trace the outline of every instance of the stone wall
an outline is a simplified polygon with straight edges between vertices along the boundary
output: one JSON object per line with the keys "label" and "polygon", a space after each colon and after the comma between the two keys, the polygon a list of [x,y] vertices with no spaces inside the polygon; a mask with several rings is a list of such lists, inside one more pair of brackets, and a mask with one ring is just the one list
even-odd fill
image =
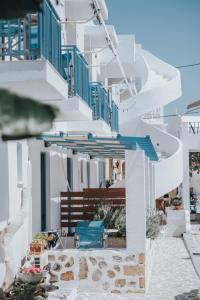
{"label": "stone wall", "polygon": [[51,278],[56,281],[60,281],[68,286],[71,281],[77,284],[78,288],[82,289],[89,288],[99,289],[118,294],[123,293],[123,294],[139,292],[145,292],[145,255],[142,253],[135,255],[125,250],[118,251],[116,250],[95,250],[87,251],[72,249],[68,250],[48,251],[48,260],[51,265]]}

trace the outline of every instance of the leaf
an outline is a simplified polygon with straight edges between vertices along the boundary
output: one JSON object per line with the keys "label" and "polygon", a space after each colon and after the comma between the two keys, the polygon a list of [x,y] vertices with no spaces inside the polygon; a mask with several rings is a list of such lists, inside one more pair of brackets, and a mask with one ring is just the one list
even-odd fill
{"label": "leaf", "polygon": [[0,17],[1,20],[5,20],[12,19],[22,18],[26,16],[26,14],[31,13],[35,13],[41,9],[41,5],[43,1],[44,0],[1,0]]}
{"label": "leaf", "polygon": [[55,107],[47,104],[40,103],[32,99],[19,96],[19,95],[11,93],[6,90],[0,90],[0,132],[3,140],[15,140],[24,138],[28,138],[37,136],[43,132],[49,130],[52,126],[53,122],[59,110]]}

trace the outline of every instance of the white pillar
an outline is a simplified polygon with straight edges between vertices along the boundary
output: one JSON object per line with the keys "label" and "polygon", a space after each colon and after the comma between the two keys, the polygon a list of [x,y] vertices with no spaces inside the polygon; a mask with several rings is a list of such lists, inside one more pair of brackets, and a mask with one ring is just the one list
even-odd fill
{"label": "white pillar", "polygon": [[190,211],[190,196],[189,171],[189,153],[187,137],[187,123],[182,123],[181,138],[183,145],[183,174],[182,193],[182,198],[185,210]]}
{"label": "white pillar", "polygon": [[153,209],[156,207],[155,196],[155,167],[154,162],[153,164],[151,161],[149,170],[150,178],[150,208]]}
{"label": "white pillar", "polygon": [[145,187],[145,157],[144,152],[140,150],[134,151],[130,150],[126,150],[125,156],[126,166],[125,180],[126,184],[126,222],[127,244],[127,249],[132,251],[135,253],[145,252],[146,234],[146,210]]}
{"label": "white pillar", "polygon": [[95,159],[91,159],[90,162],[90,187],[93,188],[98,188],[99,186],[99,180],[98,165],[98,161]]}
{"label": "white pillar", "polygon": [[151,208],[151,204],[150,191],[150,168],[149,159],[146,155],[145,158],[145,192],[146,204],[146,208],[149,209]]}

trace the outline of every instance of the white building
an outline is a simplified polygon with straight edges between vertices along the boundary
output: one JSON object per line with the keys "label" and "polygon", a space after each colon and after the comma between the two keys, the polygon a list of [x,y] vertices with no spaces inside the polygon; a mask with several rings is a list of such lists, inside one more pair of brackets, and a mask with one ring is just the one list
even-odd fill
{"label": "white building", "polygon": [[[45,0],[43,12],[38,15],[30,16],[26,22],[27,32],[24,31],[23,23],[6,23],[1,26],[0,37],[5,50],[0,53],[0,88],[6,88],[21,95],[31,97],[43,102],[53,104],[59,107],[60,113],[51,131],[41,140],[33,139],[25,141],[0,143],[0,193],[1,197],[0,230],[6,228],[10,222],[18,222],[15,227],[20,229],[11,234],[11,238],[6,247],[12,249],[14,254],[8,253],[7,259],[11,259],[12,271],[16,273],[27,250],[33,234],[42,230],[60,228],[60,193],[69,190],[80,191],[84,188],[105,186],[108,160],[81,153],[51,143],[51,136],[63,138],[58,132],[70,135],[91,133],[98,137],[115,138],[119,132],[122,136],[150,137],[159,158],[157,161],[153,160],[143,151],[146,146],[126,151],[125,157],[126,167],[125,185],[126,189],[127,224],[127,248],[134,253],[146,253],[146,209],[155,208],[155,200],[179,186],[183,178],[182,144],[180,140],[167,132],[162,118],[157,122],[154,116],[162,114],[163,106],[180,97],[181,93],[180,75],[178,70],[148,52],[135,42],[135,37],[131,35],[117,35],[114,26],[103,23],[109,18],[105,0],[49,0]],[[5,278],[5,258],[3,253],[0,257],[0,286]],[[28,207],[24,206],[23,201],[28,201]],[[22,197],[28,191],[29,196]],[[21,216],[23,221],[17,221]]]}

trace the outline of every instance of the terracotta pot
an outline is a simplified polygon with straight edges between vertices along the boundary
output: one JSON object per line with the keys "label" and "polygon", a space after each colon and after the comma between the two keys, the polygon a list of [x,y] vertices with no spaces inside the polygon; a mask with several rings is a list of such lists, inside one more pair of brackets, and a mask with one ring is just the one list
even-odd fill
{"label": "terracotta pot", "polygon": [[183,209],[183,206],[181,205],[176,205],[175,208],[175,210],[179,210]]}
{"label": "terracotta pot", "polygon": [[30,255],[39,255],[43,253],[44,251],[44,245],[37,243],[31,243],[30,246]]}

